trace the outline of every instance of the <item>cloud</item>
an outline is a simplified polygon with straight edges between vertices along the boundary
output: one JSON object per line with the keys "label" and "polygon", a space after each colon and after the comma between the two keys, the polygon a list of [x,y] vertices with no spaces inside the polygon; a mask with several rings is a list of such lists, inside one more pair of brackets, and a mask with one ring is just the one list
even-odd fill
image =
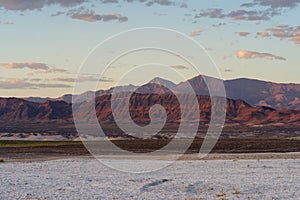
{"label": "cloud", "polygon": [[[300,44],[300,26],[291,26],[283,24],[281,25],[279,25],[274,28],[269,28],[259,33],[264,33],[264,35],[271,36],[278,38],[282,40],[288,39],[290,41],[295,43],[296,44]],[[261,34],[260,36],[262,36]]]}
{"label": "cloud", "polygon": [[227,16],[223,13],[223,9],[217,8],[211,8],[207,10],[205,10],[201,12],[197,15],[194,17],[197,18],[205,17],[212,18],[224,18]]}
{"label": "cloud", "polygon": [[[76,19],[91,22],[101,21],[105,22],[112,21],[124,22],[128,21],[128,18],[119,14],[114,13],[110,14],[98,14],[91,10],[86,10],[83,8],[78,8],[80,9],[75,9],[68,11],[66,15],[72,18],[72,19]],[[65,13],[57,13],[52,15],[53,16],[57,16]]]}
{"label": "cloud", "polygon": [[300,36],[298,33],[298,35],[290,39],[290,41],[294,42],[296,44],[300,44]]}
{"label": "cloud", "polygon": [[105,21],[109,21],[116,20],[120,22],[124,22],[128,21],[128,18],[124,16],[122,16],[118,14],[103,14],[102,17],[102,21],[107,22]]}
{"label": "cloud", "polygon": [[124,0],[124,1],[129,3],[138,2],[143,3],[148,1],[146,0]]}
{"label": "cloud", "polygon": [[29,81],[35,82],[39,82],[43,80],[39,78],[33,78],[28,80],[31,80]]}
{"label": "cloud", "polygon": [[35,89],[44,88],[71,88],[72,86],[65,84],[54,84],[51,83],[47,84],[37,84],[33,85],[35,86]]}
{"label": "cloud", "polygon": [[78,82],[113,82],[113,80],[109,78],[104,77],[100,79],[98,76],[94,75],[82,75],[78,76],[75,80],[75,78],[68,78],[62,77],[64,78],[60,77],[55,78],[51,79],[54,81],[65,82],[71,83]]}
{"label": "cloud", "polygon": [[153,4],[157,4],[163,6],[167,6],[176,5],[176,3],[172,1],[168,0],[152,0],[150,1],[149,1],[145,4],[148,6],[152,6]]}
{"label": "cloud", "polygon": [[50,4],[57,4],[63,7],[71,7],[75,6],[80,5],[88,1],[89,0],[47,0],[50,1]]}
{"label": "cloud", "polygon": [[75,79],[73,78],[53,78],[53,81],[66,82],[70,82],[71,83],[75,82]]}
{"label": "cloud", "polygon": [[241,59],[252,59],[261,58],[269,60],[274,60],[272,59],[281,60],[286,60],[286,58],[279,56],[274,55],[269,53],[263,53],[251,51],[243,50],[239,50],[237,53],[237,57]]}
{"label": "cloud", "polygon": [[241,36],[246,36],[250,34],[249,32],[237,32],[235,33]]}
{"label": "cloud", "polygon": [[275,28],[273,28],[267,29],[267,30],[271,32],[271,34],[275,37],[277,37],[281,39],[290,38],[294,36],[295,36],[295,35],[299,30],[300,32],[300,29],[296,28],[295,30],[293,27],[289,27],[288,25],[280,25]]}
{"label": "cloud", "polygon": [[39,10],[46,6],[52,5],[56,4],[63,7],[71,7],[76,6],[82,4],[88,0],[0,0],[0,7],[4,8],[7,10],[16,10],[20,11],[31,10]]}
{"label": "cloud", "polygon": [[[50,73],[66,73],[69,71],[65,69],[62,69],[54,67],[50,67],[46,64],[44,63],[26,62],[11,62],[9,63],[0,63],[0,67],[1,66],[7,69],[30,69],[35,71],[35,73],[49,74]],[[33,75],[34,75],[34,73],[30,73]]]}
{"label": "cloud", "polygon": [[300,2],[300,0],[252,0],[252,2],[242,4],[241,7],[244,7],[251,8],[255,10],[256,10],[260,9],[263,14],[262,17],[264,17],[267,19],[277,15],[281,15],[285,12],[296,7],[297,7]]}
{"label": "cloud", "polygon": [[270,13],[269,13],[266,11],[256,11],[239,10],[235,10],[237,11],[232,11],[225,16],[229,17],[234,20],[245,20],[249,21],[264,20],[269,20],[270,18]]}
{"label": "cloud", "polygon": [[22,69],[26,68],[36,70],[48,70],[50,69],[46,64],[42,63],[26,62],[22,62],[24,63],[0,63],[0,66],[4,67],[8,69]]}
{"label": "cloud", "polygon": [[[73,7],[81,5],[85,3],[86,2],[92,2],[92,0],[0,0],[0,8],[3,8],[7,10],[23,11],[30,10],[40,10],[47,6],[56,5],[63,7]],[[176,6],[182,8],[187,8],[187,5],[184,1],[180,2],[168,0],[122,0],[129,3],[136,2],[143,3],[147,6],[157,5],[164,6]],[[99,1],[103,4],[115,4],[119,3],[119,0],[97,0]]]}
{"label": "cloud", "polygon": [[8,79],[6,80],[0,80],[0,89],[23,89],[32,87],[32,84],[24,81],[25,80],[17,79]]}
{"label": "cloud", "polygon": [[65,12],[59,11],[53,14],[51,14],[51,17],[59,16],[65,14]]}
{"label": "cloud", "polygon": [[289,8],[293,8],[297,6],[300,2],[300,0],[255,0],[255,2],[256,2],[263,6],[269,6],[273,8],[282,8],[284,7]]}
{"label": "cloud", "polygon": [[113,79],[109,78],[104,78],[106,77],[100,79],[97,81],[102,82],[113,82]]}
{"label": "cloud", "polygon": [[31,76],[36,75],[36,73],[42,74],[55,73],[69,73],[69,71],[65,69],[62,69],[54,67],[50,67],[46,64],[44,63],[26,62],[13,62],[9,63],[0,63],[0,67],[1,66],[7,69],[30,69],[35,71],[28,74],[27,75]]}
{"label": "cloud", "polygon": [[228,25],[225,23],[219,23],[218,24],[214,24],[211,26],[215,27],[218,27]]}
{"label": "cloud", "polygon": [[244,7],[251,7],[259,5],[260,6],[266,6],[272,8],[293,8],[297,6],[300,2],[300,0],[253,0],[253,2],[249,3],[242,4],[241,6]]}
{"label": "cloud", "polygon": [[47,2],[42,0],[38,1],[34,0],[22,1],[24,0],[0,0],[0,7],[2,7],[8,10],[21,10],[19,11],[29,10],[42,9],[46,4],[47,6]]}
{"label": "cloud", "polygon": [[119,3],[119,1],[117,0],[101,0],[101,3],[107,4],[108,3]]}
{"label": "cloud", "polygon": [[0,80],[0,89],[32,89],[49,88],[68,88],[72,87],[70,85],[62,84],[43,83],[33,83],[24,79],[7,79],[3,80]]}
{"label": "cloud", "polygon": [[198,36],[205,30],[201,29],[196,29],[198,30],[194,30],[194,31],[190,33],[190,36],[194,37],[197,36]]}
{"label": "cloud", "polygon": [[268,37],[271,35],[269,33],[265,31],[260,31],[262,32],[258,32],[257,35],[262,37],[265,38],[263,37]]}
{"label": "cloud", "polygon": [[[123,0],[129,3],[137,2],[142,3],[143,3],[147,6],[159,5],[160,6],[176,6],[182,8],[186,8],[189,6],[184,2],[180,2],[168,0]],[[110,1],[114,1],[112,0],[107,0]]]}
{"label": "cloud", "polygon": [[273,16],[281,14],[277,12],[272,10],[266,9],[268,10],[242,10],[244,9],[229,11],[231,12],[226,12],[222,9],[218,8],[210,8],[206,10],[202,10],[199,14],[195,15],[195,18],[200,18],[205,17],[215,19],[221,19],[230,18],[233,20],[240,20],[253,21],[264,20],[268,20]]}
{"label": "cloud", "polygon": [[37,71],[39,72],[37,73],[42,73],[46,74],[51,73],[69,73],[69,71],[65,69],[62,69],[53,67],[51,68],[50,68],[46,70]]}
{"label": "cloud", "polygon": [[233,70],[231,69],[224,69],[224,72],[233,72]]}
{"label": "cloud", "polygon": [[181,70],[182,69],[187,69],[189,68],[183,65],[171,65],[173,66],[169,66],[172,68]]}

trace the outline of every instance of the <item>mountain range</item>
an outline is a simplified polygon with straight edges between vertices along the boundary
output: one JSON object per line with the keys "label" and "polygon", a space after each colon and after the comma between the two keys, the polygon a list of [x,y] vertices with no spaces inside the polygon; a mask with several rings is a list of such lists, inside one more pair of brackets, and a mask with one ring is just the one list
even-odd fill
{"label": "mountain range", "polygon": [[[63,101],[51,101],[49,100],[43,103],[37,103],[15,98],[0,98],[0,121],[21,122],[36,122],[40,123],[47,122],[56,122],[61,123],[72,122],[72,105]],[[227,99],[227,106],[226,123],[230,124],[249,125],[261,125],[266,124],[270,125],[291,124],[298,124],[300,119],[300,111],[292,110],[277,110],[267,107],[254,107],[241,100],[237,100]],[[151,106],[159,102],[166,110],[168,114],[167,122],[172,123],[180,122],[181,116],[179,104],[175,95],[167,94],[143,94],[135,93],[131,98],[131,105],[130,110],[132,119],[136,122],[141,123],[149,123],[150,118],[148,113]],[[114,119],[112,114],[110,101],[111,99],[111,95],[102,95],[96,99],[96,111],[98,119],[101,123],[113,123]],[[199,102],[200,116],[200,122],[205,124],[209,123],[211,106],[209,96],[197,96]],[[84,102],[79,105],[80,115],[82,119],[88,121],[91,116],[87,108],[91,105],[90,102]],[[117,105],[123,105],[120,101]]]}
{"label": "mountain range", "polygon": [[[203,125],[209,124],[211,117],[211,99],[221,97],[210,97],[203,76],[199,76],[184,82],[176,84],[160,78],[156,78],[146,84],[139,87],[134,85],[120,86],[106,90],[97,90],[94,105],[90,100],[94,92],[88,91],[79,95],[73,96],[76,100],[76,104],[72,104],[72,95],[68,94],[58,98],[0,98],[0,130],[9,131],[12,127],[14,131],[20,131],[25,124],[37,123],[39,127],[44,126],[51,127],[55,126],[62,127],[67,124],[74,128],[73,115],[75,115],[83,122],[89,122],[92,117],[94,117],[93,111],[95,108],[99,123],[106,124],[115,125],[114,117],[112,113],[111,94],[115,88],[118,103],[113,105],[119,116],[126,118],[126,114],[122,108],[124,104],[121,99],[130,90],[135,90],[131,96],[129,105],[130,116],[134,122],[143,126],[150,123],[149,111],[152,106],[156,104],[162,105],[166,111],[167,115],[167,124],[177,124],[184,118],[192,122],[196,121]],[[265,126],[290,127],[299,127],[300,123],[300,104],[299,99],[300,89],[300,85],[296,84],[283,84],[247,79],[237,79],[235,80],[224,81],[227,95],[226,108],[226,126],[250,127]],[[189,108],[187,112],[182,116],[180,105],[176,95],[180,95],[186,100],[189,106],[189,97],[191,94],[187,93],[188,81],[195,91],[199,105],[200,115],[200,119],[190,119],[189,116],[193,116],[194,108]],[[221,80],[208,77],[204,77],[210,81],[219,81]],[[77,111],[73,113],[72,106]],[[10,128],[6,128],[8,123]]]}
{"label": "mountain range", "polygon": [[[241,79],[225,80],[224,83],[227,98],[232,99],[239,99],[244,101],[253,106],[259,107],[263,106],[281,110],[286,109],[300,110],[300,84],[289,83],[291,84],[269,82],[253,79],[239,78]],[[128,91],[128,89],[137,89],[139,93],[159,93],[170,94],[170,91],[174,92],[185,93],[190,85],[194,90],[197,95],[209,95],[208,89],[206,85],[205,80],[212,83],[220,81],[219,79],[201,75],[177,84],[161,78],[155,78],[143,86],[144,92],[137,86],[132,85],[120,86],[106,90],[99,90],[95,92],[96,96],[111,94],[114,88],[117,92]],[[39,103],[43,103],[49,100],[54,101],[64,101],[68,103],[72,102],[72,94],[67,94],[57,98],[45,98],[35,97],[23,98],[26,100]],[[94,92],[90,91],[77,95],[73,95],[77,102],[83,102],[91,98]],[[151,85],[161,85],[168,89],[164,91],[157,91],[157,87],[151,89]],[[147,85],[149,89],[146,89]]]}
{"label": "mountain range", "polygon": [[[300,121],[300,85],[296,84],[283,84],[247,79],[237,79],[233,80],[224,81],[227,95],[226,110],[226,125],[237,126],[259,126],[263,125],[282,126],[298,126]],[[221,98],[208,96],[208,91],[203,76],[199,76],[184,82],[176,84],[160,78],[156,78],[144,85],[139,87],[132,85],[115,87],[116,95],[124,95],[129,90],[135,90],[131,97],[129,109],[132,120],[138,124],[147,124],[150,122],[149,113],[150,108],[156,104],[162,105],[167,112],[167,124],[178,124],[182,119],[180,107],[178,100],[174,93],[179,91],[179,95],[183,95],[186,102],[192,101],[190,92],[186,94],[188,83],[192,86],[196,93],[200,112],[200,119],[196,119],[201,124],[209,124],[211,117],[211,98]],[[58,98],[0,98],[0,124],[21,124],[32,123],[45,124],[49,123],[66,124],[73,124],[72,99],[72,95],[68,94]],[[113,88],[106,90],[100,90],[96,92],[95,106],[98,122],[106,124],[114,124],[111,102]],[[76,98],[76,110],[75,115],[79,117],[82,121],[88,122],[94,116],[90,113],[92,104],[89,100],[94,92],[89,91],[73,97]],[[120,113],[116,113],[122,118],[127,116],[123,112],[120,106],[124,106],[123,98],[116,98],[117,102],[113,107]],[[220,81],[220,80],[209,77],[204,77],[210,81]],[[184,115],[189,116],[196,109],[192,109]],[[196,120],[190,119],[191,122]]]}

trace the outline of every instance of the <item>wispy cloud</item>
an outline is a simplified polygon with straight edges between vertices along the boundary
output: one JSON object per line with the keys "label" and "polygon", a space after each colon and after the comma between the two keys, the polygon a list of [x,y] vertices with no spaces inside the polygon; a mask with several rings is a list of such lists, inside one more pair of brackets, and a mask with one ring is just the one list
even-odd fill
{"label": "wispy cloud", "polygon": [[229,17],[234,20],[245,20],[250,21],[265,20],[269,20],[271,18],[272,14],[267,11],[263,11],[251,10],[250,11],[244,10],[235,10],[237,11],[232,11],[226,15]]}
{"label": "wispy cloud", "polygon": [[235,33],[241,36],[247,36],[251,33],[247,32],[237,32]]}
{"label": "wispy cloud", "polygon": [[205,30],[201,29],[197,29],[193,31],[190,33],[190,36],[194,37],[197,36],[198,36]]}
{"label": "wispy cloud", "polygon": [[290,38],[290,41],[294,42],[296,44],[300,44],[300,35],[298,34],[297,36]]}
{"label": "wispy cloud", "polygon": [[[102,21],[102,20],[104,21],[119,20],[119,16],[117,14],[113,14],[103,15],[96,14],[93,12],[87,12],[83,13],[74,13],[69,16],[73,19],[77,19],[91,22]],[[128,19],[124,20],[122,21],[128,21],[126,20]]]}
{"label": "wispy cloud", "polygon": [[64,14],[66,13],[62,11],[58,11],[55,13],[50,15],[53,17],[59,16]]}
{"label": "wispy cloud", "polygon": [[58,68],[54,67],[51,68],[47,70],[42,71],[42,73],[69,73],[69,71],[65,69]]}
{"label": "wispy cloud", "polygon": [[[182,2],[167,0],[123,0],[129,3],[136,2],[143,3],[147,6],[159,5],[160,6],[176,6],[182,8],[187,8],[188,6],[183,0]],[[113,1],[114,3],[114,0],[103,0],[105,1],[109,1],[107,2]]]}
{"label": "wispy cloud", "polygon": [[35,75],[35,73],[40,73],[44,74],[53,73],[68,73],[68,70],[64,69],[57,68],[55,67],[51,67],[44,63],[28,62],[11,62],[9,63],[0,63],[0,67],[1,66],[7,69],[30,69],[35,71],[33,72],[31,72],[27,75]]}
{"label": "wispy cloud", "polygon": [[213,24],[212,26],[214,27],[218,27],[227,25],[227,23],[223,22],[221,24],[221,22],[217,24]]}
{"label": "wispy cloud", "polygon": [[224,72],[230,73],[228,72],[233,72],[233,70],[231,69],[224,69]]}
{"label": "wispy cloud", "polygon": [[260,31],[262,32],[258,32],[257,35],[264,38],[264,37],[268,37],[271,35],[269,33],[265,31]]}
{"label": "wispy cloud", "polygon": [[53,81],[64,82],[72,83],[77,82],[113,82],[113,80],[109,78],[104,77],[100,78],[98,76],[94,75],[81,75],[76,78],[62,77],[57,77],[52,79]]}
{"label": "wispy cloud", "polygon": [[273,59],[280,60],[286,60],[286,58],[272,54],[268,53],[263,53],[252,51],[243,50],[239,50],[237,53],[237,57],[241,59],[252,59],[261,58],[269,60],[275,60]]}
{"label": "wispy cloud", "polygon": [[107,14],[98,14],[94,12],[96,11],[86,9],[83,7],[81,7],[77,9],[72,9],[67,12],[58,12],[54,14],[50,15],[53,16],[53,17],[65,14],[67,16],[71,17],[72,19],[76,19],[90,22],[94,22],[101,21],[106,22],[113,21],[124,22],[128,21],[128,17],[115,13]]}
{"label": "wispy cloud", "polygon": [[101,0],[101,3],[105,3],[103,4],[110,3],[119,3],[119,1],[117,0]]}
{"label": "wispy cloud", "polygon": [[28,81],[26,80],[28,79],[19,79],[15,78],[13,79],[8,79],[0,80],[0,89],[31,89],[50,88],[69,88],[72,86],[65,84],[47,83],[35,83]]}
{"label": "wispy cloud", "polygon": [[223,9],[217,8],[209,8],[211,9],[204,10],[195,16],[195,18],[207,17],[210,18],[225,18],[226,16],[226,14],[224,14]]}
{"label": "wispy cloud", "polygon": [[55,4],[64,7],[71,7],[79,5],[87,1],[88,0],[0,0],[0,7],[1,7],[7,10],[16,10],[20,11],[31,10],[39,10],[46,6],[53,5]]}
{"label": "wispy cloud", "polygon": [[169,66],[172,68],[181,70],[183,69],[187,69],[189,68],[183,65],[171,65],[173,66]]}
{"label": "wispy cloud", "polygon": [[271,10],[248,10],[240,9],[227,12],[220,8],[208,8],[210,9],[203,10],[194,17],[197,18],[201,18],[205,17],[209,18],[222,19],[229,18],[233,20],[238,20],[253,21],[268,20],[272,17],[276,15],[279,15],[279,13]]}
{"label": "wispy cloud", "polygon": [[[282,40],[288,39],[290,41],[295,43],[296,44],[300,44],[300,26],[291,26],[285,24],[279,25],[274,28],[269,28],[259,33],[263,33],[265,34],[263,35],[271,36],[278,38]],[[260,36],[264,36],[262,35],[260,35]]]}
{"label": "wispy cloud", "polygon": [[22,69],[26,68],[36,70],[48,70],[51,68],[49,67],[44,63],[25,62],[20,63],[16,63],[10,62],[12,63],[0,63],[0,66],[4,67],[8,69]]}
{"label": "wispy cloud", "polygon": [[[0,9],[1,7],[7,10],[25,11],[26,10],[42,10],[44,7],[52,5],[57,5],[63,7],[73,7],[81,5],[85,3],[85,2],[89,2],[91,3],[94,1],[90,0],[0,0]],[[155,5],[164,6],[176,6],[182,8],[187,8],[187,4],[183,1],[182,2],[167,0],[121,0],[130,3],[137,2],[145,4],[145,6],[151,6]],[[118,0],[98,0],[100,3],[105,4],[117,4],[121,2]]]}
{"label": "wispy cloud", "polygon": [[300,2],[300,0],[253,0],[253,1],[249,3],[245,3],[240,6],[245,7],[262,6],[264,6],[272,8],[293,8],[297,6]]}
{"label": "wispy cloud", "polygon": [[51,83],[45,84],[39,83],[41,84],[36,84],[34,85],[35,89],[44,88],[71,88],[72,86],[65,84],[59,84]]}
{"label": "wispy cloud", "polygon": [[54,81],[65,82],[67,82],[71,83],[75,82],[75,79],[73,78],[64,78],[59,77],[51,79]]}

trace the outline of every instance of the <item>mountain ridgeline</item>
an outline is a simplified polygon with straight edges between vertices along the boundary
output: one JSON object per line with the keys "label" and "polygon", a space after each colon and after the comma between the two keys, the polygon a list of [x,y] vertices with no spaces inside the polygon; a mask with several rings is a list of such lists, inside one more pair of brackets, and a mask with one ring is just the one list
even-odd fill
{"label": "mountain ridgeline", "polygon": [[[300,84],[286,84],[263,81],[251,79],[242,78],[240,79],[228,80],[224,81],[227,98],[232,99],[239,99],[244,101],[253,106],[259,107],[262,106],[273,108],[279,110],[291,109],[294,110],[300,110]],[[221,80],[214,78],[200,75],[189,80],[178,84],[175,84],[170,81],[159,78],[154,79],[144,86],[140,87],[132,85],[124,86],[120,86],[106,90],[97,90],[94,95],[98,96],[111,93],[113,89],[118,92],[137,89],[139,93],[149,93],[169,94],[173,92],[185,93],[189,87],[189,83],[197,95],[209,95],[208,89],[205,81],[209,81],[211,83],[218,82]],[[55,101],[64,101],[68,103],[72,102],[72,94],[67,94],[58,98],[43,98],[37,97],[23,98],[26,100],[39,103],[43,103],[48,100]],[[89,91],[79,95],[73,95],[77,102],[83,102],[91,98],[94,92]],[[158,87],[158,85],[164,86],[164,88]]]}
{"label": "mountain ridgeline", "polygon": [[[167,114],[167,123],[172,124],[177,124],[184,118],[191,122],[200,122],[200,124],[209,124],[211,117],[211,97],[207,96],[205,92],[208,92],[201,76],[193,79],[189,80],[191,84],[197,93],[197,98],[200,114],[200,119],[189,118],[196,109],[192,107],[185,113],[181,113],[181,106],[174,91],[184,90],[187,83],[181,83],[177,85],[167,82],[158,82],[164,79],[159,79],[140,87],[133,86],[119,87],[116,100],[113,106],[118,116],[126,118],[126,114],[124,110],[124,99],[118,97],[122,97],[126,92],[126,88],[135,89],[135,93],[131,94],[129,110],[130,116],[133,121],[138,124],[147,124],[150,122],[149,111],[152,106],[156,104],[163,106]],[[288,109],[277,110],[267,106],[259,106],[263,101],[258,99],[265,95],[265,92],[261,95],[253,91],[257,89],[265,91],[270,91],[274,94],[284,92],[296,93],[298,85],[276,85],[271,88],[271,83],[263,88],[259,88],[261,82],[257,81],[255,86],[248,85],[243,92],[231,94],[229,91],[229,95],[242,95],[248,98],[257,97],[251,101],[254,105],[256,101],[258,106],[254,106],[241,99],[226,99],[226,125],[248,126],[263,125],[274,125],[278,126],[285,125],[299,125],[300,117],[300,110]],[[67,123],[73,123],[73,118],[72,105],[70,101],[65,101],[61,98],[54,100],[48,100],[44,102],[34,102],[23,99],[13,98],[0,98],[0,123],[8,122],[13,123],[45,123],[54,122],[62,124]],[[111,103],[112,97],[111,90],[103,90],[97,91],[97,96],[94,102],[85,100],[90,98],[90,91],[75,98],[81,98],[74,106],[75,110],[74,115],[83,122],[89,122],[94,115],[95,111],[99,122],[106,124],[111,124],[115,123]],[[185,101],[186,106],[196,105],[191,103],[194,95],[187,93],[180,93]],[[277,106],[287,106],[292,104],[279,103],[275,101]],[[226,81],[227,85],[233,84],[234,81]],[[239,80],[247,83],[252,80]],[[217,107],[217,111],[221,111],[222,107]],[[254,94],[248,93],[252,89]],[[235,87],[242,89],[240,85]],[[264,100],[264,102],[270,102],[270,100]],[[218,99],[219,97],[212,97]]]}

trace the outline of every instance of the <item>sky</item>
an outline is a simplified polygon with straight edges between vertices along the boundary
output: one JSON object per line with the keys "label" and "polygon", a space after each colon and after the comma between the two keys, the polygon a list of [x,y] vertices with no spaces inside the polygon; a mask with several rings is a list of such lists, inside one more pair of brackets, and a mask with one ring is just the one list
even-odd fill
{"label": "sky", "polygon": [[[125,70],[133,72],[127,83],[137,84],[148,81],[160,74],[150,71],[156,67],[149,65],[144,65],[145,73],[140,70],[133,70],[134,66],[150,63],[153,58],[156,62],[160,61],[186,78],[191,78],[198,75],[186,62],[176,56],[152,50],[147,50],[133,53],[121,58],[112,64],[105,74],[101,76],[93,71],[82,74],[79,70],[94,48],[109,37],[131,29],[146,27],[159,27],[180,32],[201,44],[204,48],[206,53],[216,65],[222,79],[248,78],[285,83],[300,83],[299,51],[300,47],[300,0],[249,0],[207,1],[185,0],[179,1],[169,0],[27,0],[0,0],[0,87],[1,97],[25,97],[29,96],[52,97],[58,97],[64,94],[73,92],[75,79],[82,83],[86,83],[86,89],[96,89],[87,87],[97,81],[97,87],[105,89],[120,83],[120,79],[128,74]],[[130,46],[131,40],[119,41],[115,48]],[[204,52],[191,52],[190,57],[196,57]],[[164,67],[161,74],[168,74]],[[182,80],[174,78],[174,83]],[[101,60],[104,55],[97,56]],[[107,49],[106,54],[113,50]],[[142,37],[147,39],[147,34]],[[136,81],[132,80],[136,76]]]}

